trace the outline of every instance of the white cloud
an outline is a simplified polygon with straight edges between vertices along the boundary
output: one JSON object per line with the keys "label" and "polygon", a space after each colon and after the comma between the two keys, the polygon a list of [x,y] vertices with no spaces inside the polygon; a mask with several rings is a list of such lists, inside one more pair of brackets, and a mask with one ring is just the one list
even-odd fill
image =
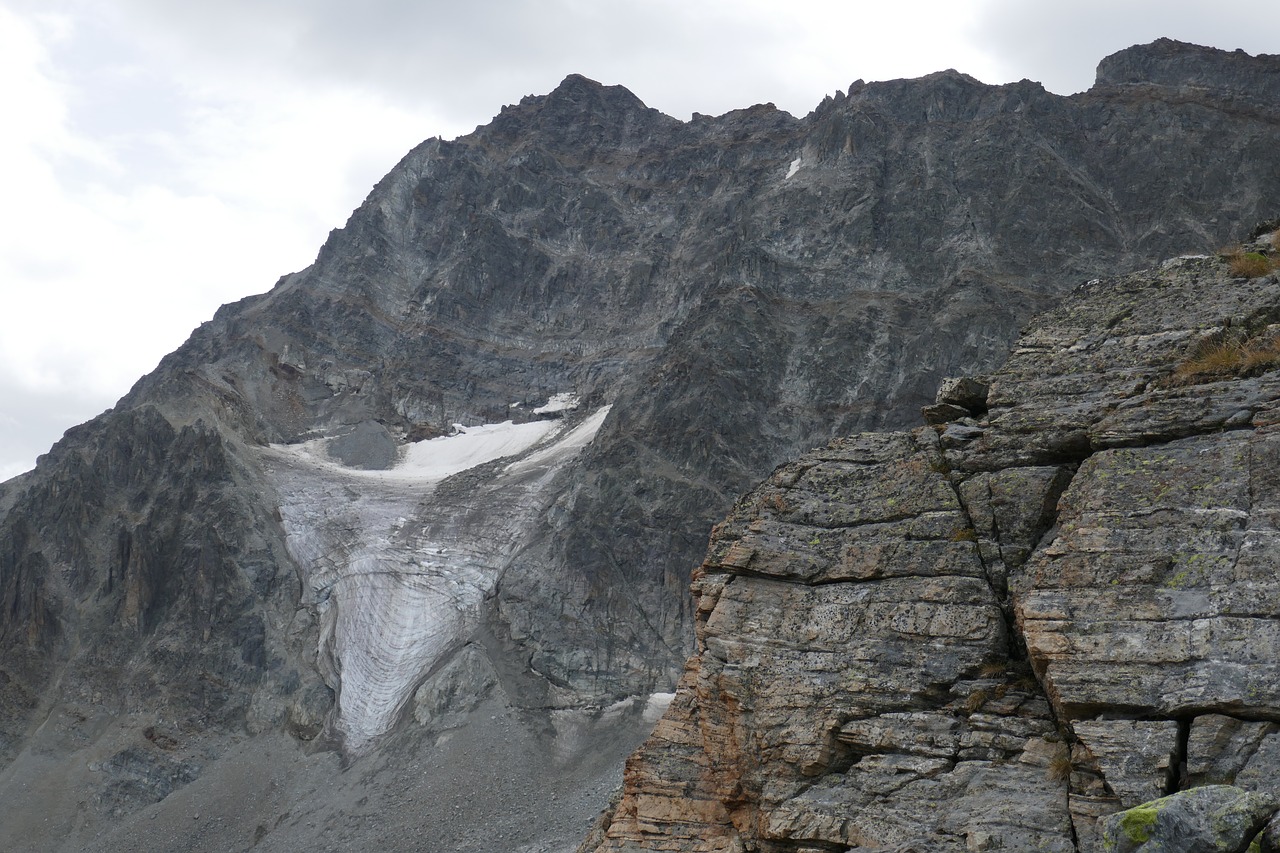
{"label": "white cloud", "polygon": [[963,35],[990,56],[1000,75],[1012,78],[1026,77],[1043,82],[1048,90],[1067,95],[1090,88],[1098,60],[1131,45],[1151,42],[1162,37],[1231,50],[1239,48],[1253,54],[1277,52],[1280,29],[1280,4],[1241,0],[1098,0],[1080,0],[1067,4],[1031,3],[1020,0],[986,0],[971,29]]}
{"label": "white cloud", "polygon": [[[430,116],[413,115],[366,92],[336,87],[311,91],[260,76],[258,86],[235,89],[205,66],[190,70],[154,65],[145,53],[103,58],[100,66],[58,65],[57,56],[74,51],[102,22],[18,16],[0,6],[0,74],[8,83],[0,91],[7,132],[0,135],[0,180],[11,202],[0,208],[0,278],[4,310],[0,312],[0,381],[32,393],[80,396],[86,404],[70,413],[78,421],[98,412],[104,399],[113,401],[221,304],[270,287],[279,275],[308,265],[330,228],[340,225],[389,165],[433,130]],[[92,103],[102,79],[120,108],[144,114],[120,123],[83,104]],[[146,116],[146,100],[160,90],[176,114]],[[0,423],[3,454],[18,452],[11,423]],[[13,412],[9,417],[36,423],[40,418]],[[2,458],[6,474],[20,462]],[[131,90],[129,77],[143,82]]]}

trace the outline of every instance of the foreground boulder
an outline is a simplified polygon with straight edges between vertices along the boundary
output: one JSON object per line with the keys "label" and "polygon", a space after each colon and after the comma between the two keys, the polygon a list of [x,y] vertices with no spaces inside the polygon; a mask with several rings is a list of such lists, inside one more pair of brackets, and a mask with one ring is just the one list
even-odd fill
{"label": "foreground boulder", "polygon": [[1102,824],[1103,848],[1109,853],[1243,853],[1277,809],[1277,803],[1271,795],[1252,792],[1229,786],[1208,786],[1174,794],[1110,816]]}

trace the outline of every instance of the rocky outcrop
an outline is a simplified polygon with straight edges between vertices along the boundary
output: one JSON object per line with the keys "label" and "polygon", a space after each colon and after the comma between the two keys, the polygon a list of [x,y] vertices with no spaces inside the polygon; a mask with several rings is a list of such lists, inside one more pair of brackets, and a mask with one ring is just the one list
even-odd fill
{"label": "rocky outcrop", "polygon": [[[1236,277],[1224,257],[1176,258],[1155,271],[1089,282],[1026,328],[1005,367],[982,382],[946,383],[929,417],[964,409],[965,415],[908,433],[871,433],[843,439],[778,469],[718,526],[694,583],[698,644],[671,710],[628,765],[625,791],[596,850],[1103,850],[1097,818],[1194,785],[1234,782],[1274,805],[1274,730],[1280,715],[1276,587],[1280,364],[1280,274]],[[1257,251],[1273,251],[1267,233]]]}
{"label": "rocky outcrop", "polygon": [[[278,679],[299,682],[299,672],[279,671],[266,660],[271,643],[287,646],[286,630],[297,594],[296,581],[281,547],[271,508],[255,498],[256,485],[216,430],[201,420],[176,428],[152,406],[143,406],[77,428],[44,460],[40,474],[5,517],[2,587],[5,695],[25,697],[29,708],[39,707],[53,684],[69,707],[108,709],[117,714],[145,704],[193,727],[245,720],[257,689]],[[26,715],[10,713],[0,717],[7,749],[14,749]],[[139,656],[153,666],[137,666]]]}
{"label": "rocky outcrop", "polygon": [[[1064,783],[1049,771],[1067,750],[1035,680],[1010,650],[1012,637],[957,493],[945,475],[945,458],[931,429],[913,433],[869,434],[835,443],[780,469],[716,530],[708,557],[695,580],[700,649],[670,711],[644,749],[628,766],[628,791],[614,815],[606,849],[729,850],[818,849],[901,845],[926,836],[942,851],[951,836],[964,850],[965,836],[1002,838],[1012,849],[1072,849]],[[693,756],[675,763],[666,754],[671,748]],[[992,808],[1002,794],[1009,808]]]}
{"label": "rocky outcrop", "polygon": [[[0,757],[0,796],[38,803],[37,790],[73,790],[48,825],[75,850],[105,822],[130,819],[218,775],[219,757],[281,730],[303,745],[394,764],[477,722],[496,732],[508,712],[524,726],[527,766],[563,770],[604,743],[621,750],[676,681],[692,644],[689,575],[713,522],[774,466],[838,435],[912,422],[942,375],[989,373],[1026,319],[1085,278],[1133,269],[1188,246],[1216,248],[1280,195],[1274,59],[1159,42],[1110,58],[1093,91],[1063,99],[1028,81],[993,88],[957,73],[849,87],[800,119],[765,105],[683,123],[649,109],[626,90],[571,76],[548,95],[528,97],[458,141],[427,140],[394,168],[306,270],[283,277],[271,291],[225,307],[104,416],[69,433],[31,473],[0,486]],[[922,497],[918,549],[937,562],[936,599],[899,614],[891,596],[910,581],[868,558],[883,625],[942,631],[947,654],[902,659],[964,697],[929,688],[915,704],[881,696],[876,713],[913,715],[884,735],[893,744],[983,691],[997,704],[940,738],[955,761],[1038,763],[1051,746],[1011,746],[1011,731],[1053,745],[1048,705],[1018,685],[1027,673],[981,674],[1020,619],[1037,638],[1057,624],[1005,601],[1083,456],[1076,426],[1014,465],[969,416],[988,417],[972,387],[943,402],[941,436],[867,450],[890,481],[935,489],[920,467],[951,465],[968,479]],[[881,735],[843,731],[847,719],[804,735],[836,769]],[[468,456],[457,448],[471,433],[499,428],[538,439]],[[745,622],[751,595],[791,607],[793,590],[746,584],[725,594]],[[1056,691],[1071,692],[1075,661],[1048,638],[1042,652]],[[263,816],[264,845],[290,849],[307,831]],[[503,806],[537,815],[560,808],[537,791]],[[993,820],[1058,839],[1058,825],[1012,816]],[[931,528],[959,514],[973,530],[968,542]],[[1176,428],[1178,389],[1149,390]],[[831,478],[853,478],[874,463],[832,460]],[[813,690],[852,695],[854,685],[815,674]],[[811,588],[836,608],[846,588],[815,579]],[[32,837],[20,823],[4,823],[0,848]],[[798,806],[787,820],[809,833],[822,821]],[[1208,696],[1203,711],[1229,716],[1241,710]],[[777,625],[795,649],[809,627]],[[1030,413],[1000,435],[1038,429]],[[142,789],[130,804],[101,793]],[[1034,507],[1013,499],[1030,487],[1040,496]],[[81,818],[79,802],[102,802],[101,811]],[[487,787],[460,770],[466,791]],[[1182,714],[1152,705],[1161,721]]]}

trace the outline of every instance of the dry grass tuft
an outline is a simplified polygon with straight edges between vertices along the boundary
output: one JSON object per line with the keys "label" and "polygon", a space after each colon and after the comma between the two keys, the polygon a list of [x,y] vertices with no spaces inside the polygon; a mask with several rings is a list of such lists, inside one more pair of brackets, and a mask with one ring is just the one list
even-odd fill
{"label": "dry grass tuft", "polygon": [[1254,376],[1280,367],[1280,335],[1272,333],[1241,341],[1233,340],[1215,340],[1202,343],[1190,357],[1176,367],[1170,381],[1171,385],[1189,385],[1229,378]]}
{"label": "dry grass tuft", "polygon": [[1006,662],[1002,661],[989,661],[981,665],[979,672],[979,676],[983,678],[994,678],[1003,676],[1006,672],[1007,668]]}
{"label": "dry grass tuft", "polygon": [[[1278,268],[1277,259],[1260,252],[1245,252],[1242,247],[1237,246],[1222,250],[1219,254],[1222,259],[1226,261],[1233,275],[1246,278],[1255,278],[1269,273]],[[1276,245],[1277,237],[1273,235],[1271,244]]]}
{"label": "dry grass tuft", "polygon": [[1047,770],[1047,778],[1052,782],[1064,783],[1069,780],[1073,769],[1073,765],[1069,748],[1064,744],[1062,748],[1049,763]]}
{"label": "dry grass tuft", "polygon": [[1276,267],[1269,257],[1257,252],[1249,252],[1236,255],[1229,261],[1230,269],[1234,275],[1247,278],[1257,278],[1270,272]]}
{"label": "dry grass tuft", "polygon": [[1032,675],[1025,675],[1014,682],[1014,686],[1024,692],[1031,693],[1039,692],[1041,688],[1038,680]]}
{"label": "dry grass tuft", "polygon": [[964,702],[961,707],[964,712],[968,714],[972,714],[978,712],[988,700],[989,694],[985,688],[978,688],[969,695]]}

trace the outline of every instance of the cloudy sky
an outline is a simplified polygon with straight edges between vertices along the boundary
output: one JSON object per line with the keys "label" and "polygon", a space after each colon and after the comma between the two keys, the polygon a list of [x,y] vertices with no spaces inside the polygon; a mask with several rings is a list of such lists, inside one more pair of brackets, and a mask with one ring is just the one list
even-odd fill
{"label": "cloudy sky", "polygon": [[777,0],[450,0],[0,0],[0,412],[0,481],[27,469],[65,430],[107,408],[223,303],[269,289],[280,275],[308,266],[328,231],[342,224],[378,178],[422,138],[466,133],[526,94],[546,93],[571,71],[629,88],[648,104],[681,119],[770,101],[799,116],[851,81],[919,76],[951,66],[990,84],[1030,78],[1063,95],[1089,88],[1098,59],[1126,46],[1164,36],[1257,54],[1280,52],[1280,4],[1261,0],[1079,0],[1062,4],[1031,0],[896,0],[889,2]]}

